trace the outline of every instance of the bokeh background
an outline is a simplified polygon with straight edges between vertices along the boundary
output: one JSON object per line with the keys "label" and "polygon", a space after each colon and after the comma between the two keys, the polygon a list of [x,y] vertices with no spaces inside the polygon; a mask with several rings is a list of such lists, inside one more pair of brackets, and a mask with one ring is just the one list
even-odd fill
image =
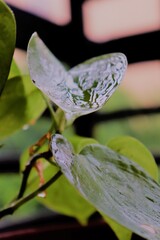
{"label": "bokeh background", "polygon": [[[28,69],[26,61],[26,53],[27,45],[32,33],[36,31],[55,56],[70,68],[83,61],[92,57],[113,52],[123,52],[127,57],[129,65],[124,79],[120,87],[103,108],[103,109],[96,113],[81,117],[75,121],[74,125],[68,130],[66,134],[70,135],[75,132],[83,136],[95,137],[101,144],[105,143],[113,137],[123,135],[128,135],[135,137],[141,141],[148,147],[155,157],[158,164],[160,164],[160,43],[160,0],[154,0],[80,0],[5,0],[15,15],[17,26],[17,35],[16,48],[14,56],[17,63],[24,73],[28,73]],[[49,129],[50,121],[47,110],[39,121],[35,124],[28,126],[24,126],[23,131],[18,131],[11,137],[4,142],[4,146],[0,159],[1,173],[0,190],[0,195],[4,195],[0,199],[0,208],[12,199],[19,187],[19,157],[26,148],[35,142]],[[13,221],[25,218],[33,214],[51,214],[35,200],[18,210],[14,217],[5,221],[1,226],[0,229]],[[9,190],[4,192],[4,187],[8,188],[12,181],[12,186]]]}

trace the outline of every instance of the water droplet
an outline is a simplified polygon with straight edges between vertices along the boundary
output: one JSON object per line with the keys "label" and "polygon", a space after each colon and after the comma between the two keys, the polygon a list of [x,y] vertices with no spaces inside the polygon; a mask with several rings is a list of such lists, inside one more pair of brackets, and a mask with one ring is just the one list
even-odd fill
{"label": "water droplet", "polygon": [[46,196],[46,192],[44,191],[40,193],[39,192],[38,197],[45,198]]}
{"label": "water droplet", "polygon": [[22,129],[24,130],[28,130],[30,126],[30,125],[27,124],[23,126]]}

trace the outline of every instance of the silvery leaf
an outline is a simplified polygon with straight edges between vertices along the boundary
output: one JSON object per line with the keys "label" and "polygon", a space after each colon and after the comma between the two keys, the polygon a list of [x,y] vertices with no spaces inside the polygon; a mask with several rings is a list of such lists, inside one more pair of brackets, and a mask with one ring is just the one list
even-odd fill
{"label": "silvery leaf", "polygon": [[51,101],[61,108],[65,112],[67,120],[71,120],[72,121],[79,116],[87,114],[96,111],[101,108],[113,93],[117,87],[120,83],[123,77],[127,67],[127,60],[124,54],[120,53],[115,53],[104,55],[97,57],[93,58],[78,65],[74,67],[67,72],[64,67],[49,50],[35,32],[31,38],[28,47],[28,62],[30,74],[34,84],[45,94],[49,97]]}
{"label": "silvery leaf", "polygon": [[160,187],[150,176],[145,170],[136,163],[108,148],[108,147],[98,144],[92,144],[84,147],[80,154],[74,154],[70,143],[61,135],[57,134],[52,137],[51,144],[51,149],[55,160],[64,174],[70,182],[83,196],[87,200],[96,207],[97,210],[103,214],[108,216],[120,224],[141,236],[149,240],[160,240]]}

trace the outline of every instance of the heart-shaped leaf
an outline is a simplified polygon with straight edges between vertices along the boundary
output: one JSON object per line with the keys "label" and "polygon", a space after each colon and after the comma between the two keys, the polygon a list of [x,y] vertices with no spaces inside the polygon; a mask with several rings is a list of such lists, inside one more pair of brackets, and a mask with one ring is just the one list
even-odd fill
{"label": "heart-shaped leaf", "polygon": [[160,187],[150,176],[147,172],[136,163],[106,147],[98,144],[87,145],[78,155],[75,155],[69,142],[62,136],[57,134],[53,136],[51,143],[51,147],[54,158],[64,174],[80,193],[102,213],[108,216],[120,224],[141,236],[149,240],[156,240],[160,239]]}
{"label": "heart-shaped leaf", "polygon": [[127,67],[127,60],[124,54],[120,53],[115,53],[104,55],[97,57],[93,58],[78,65],[71,69],[67,72],[63,66],[55,57],[49,50],[37,35],[38,34],[34,33],[31,38],[28,47],[28,62],[30,74],[34,84],[54,102],[58,106],[66,113],[66,118],[68,122],[72,121],[79,116],[87,114],[96,111],[102,107],[116,89],[120,83],[124,75],[125,71]]}
{"label": "heart-shaped leaf", "polygon": [[16,25],[14,16],[12,12],[8,6],[2,1],[0,0],[0,96],[1,94],[3,89],[9,73],[11,62],[15,46],[16,36]]}

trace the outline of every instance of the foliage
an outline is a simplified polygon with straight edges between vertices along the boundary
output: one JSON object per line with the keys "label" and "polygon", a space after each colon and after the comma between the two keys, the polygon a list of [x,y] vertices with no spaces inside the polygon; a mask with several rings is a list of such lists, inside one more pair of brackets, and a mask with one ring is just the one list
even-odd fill
{"label": "foliage", "polygon": [[[144,145],[134,138],[127,136],[120,136],[108,141],[106,145],[102,145],[95,138],[86,138],[75,135],[73,130],[69,135],[67,129],[72,127],[74,120],[79,117],[100,110],[118,87],[125,73],[127,66],[127,59],[123,53],[114,53],[96,57],[88,60],[67,71],[64,67],[48,49],[35,32],[29,42],[27,52],[28,65],[30,76],[22,73],[12,58],[15,41],[15,22],[13,14],[7,6],[0,0],[0,27],[2,24],[2,33],[0,37],[0,89],[1,93],[0,104],[0,140],[7,141],[16,131],[21,130],[25,125],[35,124],[37,119],[41,118],[44,111],[48,108],[51,115],[51,121],[50,126],[46,134],[22,154],[21,161],[21,167],[24,173],[19,193],[15,201],[0,212],[0,217],[11,214],[22,205],[38,195],[42,197],[37,200],[55,211],[77,218],[83,224],[87,224],[88,219],[95,211],[99,211],[102,216],[115,232],[120,240],[130,240],[133,232],[147,239],[160,240],[160,187],[158,183],[158,168],[152,155]],[[30,171],[35,167],[37,171]],[[2,150],[4,146],[0,144]]]}
{"label": "foliage", "polygon": [[4,4],[2,0],[0,0],[0,10],[1,8],[0,17],[0,27],[1,31],[0,44],[0,50],[1,48],[0,55],[0,70],[1,68],[0,75],[0,96],[2,92],[6,82],[9,72],[11,62],[14,50],[16,37],[16,27],[15,20],[14,16],[9,7],[8,7]]}

